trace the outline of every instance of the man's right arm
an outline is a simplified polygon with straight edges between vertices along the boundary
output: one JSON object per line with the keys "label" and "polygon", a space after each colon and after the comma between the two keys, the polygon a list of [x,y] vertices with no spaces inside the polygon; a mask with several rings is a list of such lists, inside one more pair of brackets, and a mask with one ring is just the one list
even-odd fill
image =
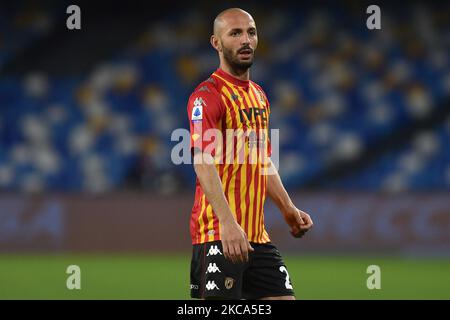
{"label": "man's right arm", "polygon": [[247,236],[235,219],[224,194],[221,181],[215,165],[213,163],[213,157],[207,153],[203,153],[198,149],[194,154],[194,168],[205,195],[212,207],[219,221],[221,239],[225,258],[229,259],[234,262],[243,262],[248,261],[248,252],[254,250],[248,241]]}

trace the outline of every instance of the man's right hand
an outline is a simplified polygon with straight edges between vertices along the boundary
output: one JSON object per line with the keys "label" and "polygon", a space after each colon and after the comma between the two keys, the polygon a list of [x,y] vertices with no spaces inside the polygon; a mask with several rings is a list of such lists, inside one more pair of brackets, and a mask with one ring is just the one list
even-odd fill
{"label": "man's right hand", "polygon": [[241,227],[234,219],[231,219],[220,223],[220,228],[223,251],[225,258],[230,260],[234,263],[243,262],[247,262],[249,252],[254,251],[247,238],[247,236]]}

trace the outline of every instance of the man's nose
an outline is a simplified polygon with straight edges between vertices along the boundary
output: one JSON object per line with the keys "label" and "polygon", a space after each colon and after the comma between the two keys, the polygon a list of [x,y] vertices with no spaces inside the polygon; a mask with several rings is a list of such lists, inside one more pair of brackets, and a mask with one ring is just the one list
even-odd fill
{"label": "man's nose", "polygon": [[248,34],[246,32],[243,36],[241,41],[242,45],[246,45],[250,44],[250,38]]}

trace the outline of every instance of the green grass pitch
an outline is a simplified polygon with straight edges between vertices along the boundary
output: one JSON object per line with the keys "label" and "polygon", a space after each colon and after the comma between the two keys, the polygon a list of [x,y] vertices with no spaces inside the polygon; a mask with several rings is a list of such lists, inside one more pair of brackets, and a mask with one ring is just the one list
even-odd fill
{"label": "green grass pitch", "polygon": [[[0,299],[189,299],[189,275],[190,255],[169,256],[121,255],[0,255]],[[286,256],[285,259],[298,299],[450,299],[450,259],[403,259],[391,257],[344,257]],[[67,290],[66,285],[66,268],[70,265],[78,265],[81,269],[81,290]],[[377,264],[381,269],[381,290],[369,290],[366,285],[366,280],[370,275],[366,273],[367,266]]]}

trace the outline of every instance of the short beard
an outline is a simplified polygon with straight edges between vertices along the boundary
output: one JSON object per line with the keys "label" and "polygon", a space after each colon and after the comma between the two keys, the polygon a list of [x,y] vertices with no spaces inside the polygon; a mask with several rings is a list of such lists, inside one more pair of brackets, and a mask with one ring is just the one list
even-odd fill
{"label": "short beard", "polygon": [[223,51],[223,56],[226,61],[234,72],[237,74],[242,74],[244,73],[252,66],[253,62],[253,57],[251,60],[243,62],[238,60],[237,56],[233,55],[233,54],[232,50],[227,48],[222,45]]}

